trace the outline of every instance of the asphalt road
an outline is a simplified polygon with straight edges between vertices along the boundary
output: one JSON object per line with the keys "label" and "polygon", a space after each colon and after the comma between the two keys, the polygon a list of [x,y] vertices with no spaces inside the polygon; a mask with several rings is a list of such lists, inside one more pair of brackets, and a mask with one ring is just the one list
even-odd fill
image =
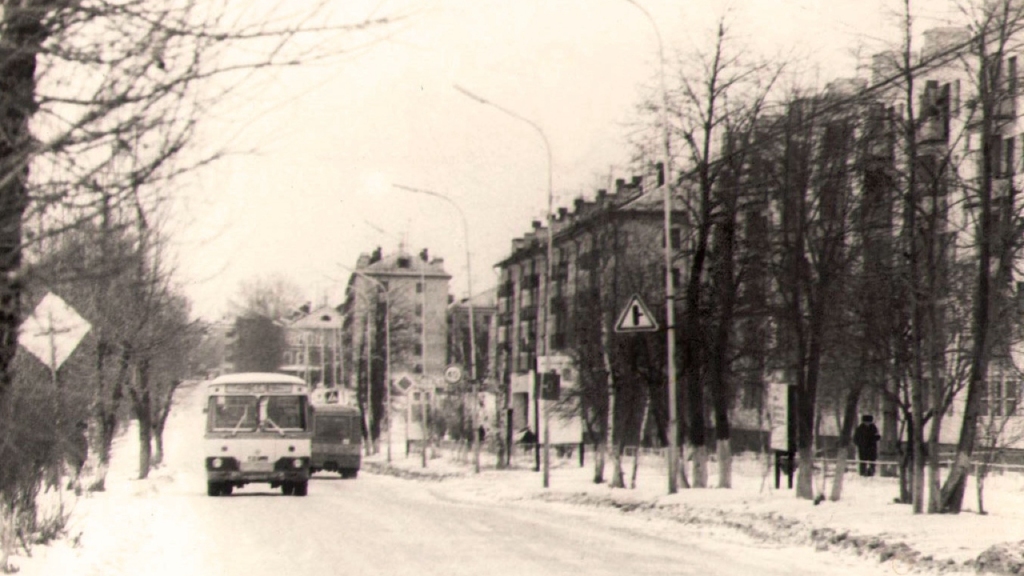
{"label": "asphalt road", "polygon": [[202,414],[195,398],[184,397],[167,425],[168,464],[159,477],[138,485],[132,494],[108,494],[109,501],[87,520],[78,574],[188,574],[226,576],[335,575],[577,575],[637,576],[667,574],[787,576],[801,575],[887,573],[879,564],[869,571],[856,559],[816,553],[802,548],[780,548],[755,543],[739,535],[727,537],[691,526],[566,505],[473,501],[456,497],[445,483],[429,483],[363,473],[355,480],[343,480],[331,473],[314,476],[307,497],[284,496],[265,485],[249,485],[229,497],[207,497],[202,467]]}

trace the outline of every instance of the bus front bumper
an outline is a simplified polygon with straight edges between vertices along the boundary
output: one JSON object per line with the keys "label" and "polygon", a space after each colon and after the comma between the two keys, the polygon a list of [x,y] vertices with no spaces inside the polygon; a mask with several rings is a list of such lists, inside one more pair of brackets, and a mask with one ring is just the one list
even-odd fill
{"label": "bus front bumper", "polygon": [[271,482],[271,483],[308,481],[310,474],[310,461],[309,457],[297,458],[282,458],[272,464],[266,462],[246,463],[239,463],[236,459],[228,457],[211,457],[206,459],[206,470],[207,480],[213,482]]}

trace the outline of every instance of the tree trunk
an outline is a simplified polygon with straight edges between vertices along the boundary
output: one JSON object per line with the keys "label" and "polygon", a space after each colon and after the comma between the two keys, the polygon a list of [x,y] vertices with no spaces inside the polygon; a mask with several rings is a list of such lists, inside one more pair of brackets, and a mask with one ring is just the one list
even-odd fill
{"label": "tree trunk", "polygon": [[163,428],[155,426],[153,432],[153,454],[151,463],[154,468],[162,465],[164,457]]}
{"label": "tree trunk", "polygon": [[797,401],[798,410],[797,419],[797,440],[799,464],[796,494],[797,498],[813,500],[815,496],[813,490],[814,450],[817,382],[820,374],[821,351],[821,334],[824,322],[823,311],[819,309],[816,313],[812,312],[811,338],[806,365],[806,374],[803,380],[803,386],[798,390]]}
{"label": "tree trunk", "polygon": [[983,496],[984,484],[987,474],[988,468],[987,463],[983,463],[977,467],[976,478],[976,492],[978,511],[978,515],[986,515],[987,513],[984,507],[984,500]]}
{"label": "tree trunk", "polygon": [[138,479],[147,479],[151,467],[152,445],[152,422],[147,410],[137,410],[138,426],[139,454],[139,462]]}
{"label": "tree trunk", "polygon": [[700,306],[702,297],[702,284],[704,273],[704,266],[708,251],[708,242],[711,225],[710,210],[710,188],[701,190],[704,219],[699,226],[697,243],[691,261],[690,274],[685,297],[686,307],[684,311],[684,334],[682,340],[682,362],[687,404],[688,424],[687,440],[693,447],[691,451],[692,460],[693,488],[707,488],[707,428],[705,418],[704,382],[702,377],[701,352],[704,344],[701,339],[702,327]]}
{"label": "tree trunk", "polygon": [[717,453],[719,478],[718,483],[718,488],[731,488],[732,472],[732,456],[730,440],[727,439],[723,440],[717,440]]}
{"label": "tree trunk", "polygon": [[945,513],[957,513],[961,511],[977,436],[982,399],[987,396],[987,374],[989,354],[992,245],[994,241],[992,205],[993,179],[992,169],[993,163],[992,136],[996,131],[994,127],[994,114],[997,103],[992,91],[988,89],[992,72],[988,59],[986,38],[983,34],[978,41],[981,54],[978,76],[979,96],[981,110],[980,133],[981,154],[980,159],[981,177],[978,202],[980,212],[978,216],[978,268],[971,334],[973,345],[964,414],[954,459],[941,493],[940,512]]}
{"label": "tree trunk", "polygon": [[43,23],[50,9],[47,2],[32,3],[4,2],[0,11],[0,27],[3,31],[3,42],[0,46],[0,134],[4,135],[0,140],[0,407],[4,402],[14,377],[12,364],[18,347],[17,339],[21,316],[23,281],[18,275],[22,260],[22,224],[28,200],[27,184],[29,173],[29,161],[34,144],[29,125],[36,108],[35,74],[38,54],[42,53],[42,44],[49,34]]}
{"label": "tree trunk", "polygon": [[616,429],[616,387],[614,373],[612,368],[609,318],[606,318],[607,314],[602,314],[601,332],[602,360],[605,373],[608,399],[607,428],[605,445],[611,449],[612,465],[612,474],[609,486],[613,488],[625,488],[621,459],[622,449],[615,437]]}
{"label": "tree trunk", "polygon": [[859,383],[849,390],[844,407],[843,419],[839,436],[835,475],[829,500],[835,502],[841,499],[848,454],[850,450],[854,426],[858,419],[857,410],[863,384]]}
{"label": "tree trunk", "polygon": [[173,397],[176,390],[181,383],[181,380],[176,380],[169,384],[167,389],[162,398],[155,420],[153,427],[154,445],[153,466],[158,466],[163,463],[164,454],[163,433],[173,405]]}
{"label": "tree trunk", "polygon": [[912,412],[913,417],[910,426],[913,442],[910,447],[912,458],[911,481],[912,508],[914,514],[921,514],[924,510],[925,464],[925,455],[923,435],[924,404],[923,395],[924,385],[920,371],[911,378],[912,392],[911,396]]}
{"label": "tree trunk", "polygon": [[[118,361],[118,369],[108,397],[104,397],[103,391],[107,388],[101,384],[99,398],[95,408],[98,430],[96,451],[98,462],[95,478],[89,487],[89,491],[105,491],[105,475],[109,469],[113,441],[119,424],[118,415],[124,396],[124,391],[128,386],[128,382],[131,357],[131,349],[126,347],[122,349]],[[102,371],[103,357],[99,356],[98,361],[99,371],[98,376],[101,380],[105,377]]]}
{"label": "tree trunk", "polygon": [[648,425],[648,421],[650,412],[650,396],[649,392],[645,395],[641,421],[640,431],[638,444],[635,451],[632,466],[630,488],[635,490],[639,464],[640,454],[643,447],[643,441],[645,432]]}
{"label": "tree trunk", "polygon": [[606,447],[603,441],[600,441],[595,444],[594,455],[595,453],[594,461],[595,465],[593,479],[593,483],[600,484],[604,482],[605,454],[605,449]]}
{"label": "tree trunk", "polygon": [[152,447],[154,419],[152,397],[150,387],[150,380],[149,365],[147,360],[142,360],[135,373],[134,385],[129,388],[135,414],[139,428],[138,432],[139,444],[139,462],[138,479],[146,479],[152,466]]}

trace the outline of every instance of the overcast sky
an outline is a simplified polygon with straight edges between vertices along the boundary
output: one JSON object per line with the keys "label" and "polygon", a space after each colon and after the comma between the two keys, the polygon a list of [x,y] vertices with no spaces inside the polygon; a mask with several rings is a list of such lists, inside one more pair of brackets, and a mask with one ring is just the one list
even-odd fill
{"label": "overcast sky", "polygon": [[[646,85],[651,85],[657,69],[657,44],[648,20],[625,0],[457,0],[352,2],[343,3],[348,16],[397,14],[409,16],[364,49],[331,64],[271,73],[239,94],[227,112],[221,111],[207,136],[260,151],[222,161],[186,185],[176,209],[180,275],[199,315],[212,319],[223,312],[243,280],[274,273],[290,277],[317,303],[325,294],[332,305],[340,302],[345,281],[359,254],[379,245],[392,252],[403,238],[412,253],[427,247],[433,256],[444,257],[456,296],[466,293],[465,245],[458,212],[441,200],[394,189],[392,183],[427,189],[448,195],[467,216],[474,293],[496,284],[494,264],[508,254],[511,241],[546,213],[547,159],[541,139],[529,125],[467,98],[453,87],[456,83],[537,123],[551,142],[556,205],[571,205],[574,196],[591,196],[611,178],[628,178],[626,134]],[[734,35],[752,51],[793,56],[809,82],[857,74],[856,47],[864,44],[862,65],[872,51],[897,37],[894,0],[735,0],[730,3]],[[725,2],[714,0],[639,0],[657,20],[670,56],[710,46],[710,33]],[[919,28],[951,23],[946,1],[920,1]]]}

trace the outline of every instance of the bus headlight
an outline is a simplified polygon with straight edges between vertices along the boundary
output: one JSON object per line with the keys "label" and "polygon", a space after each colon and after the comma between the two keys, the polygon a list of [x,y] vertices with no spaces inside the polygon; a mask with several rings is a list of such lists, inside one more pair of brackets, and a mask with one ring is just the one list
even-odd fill
{"label": "bus headlight", "polygon": [[220,458],[214,458],[211,463],[213,468],[218,469],[216,468],[221,468],[223,464],[223,460]]}
{"label": "bus headlight", "polygon": [[293,464],[294,468],[298,469],[302,467],[303,465],[303,461],[300,457],[299,459],[295,459],[293,460]]}

